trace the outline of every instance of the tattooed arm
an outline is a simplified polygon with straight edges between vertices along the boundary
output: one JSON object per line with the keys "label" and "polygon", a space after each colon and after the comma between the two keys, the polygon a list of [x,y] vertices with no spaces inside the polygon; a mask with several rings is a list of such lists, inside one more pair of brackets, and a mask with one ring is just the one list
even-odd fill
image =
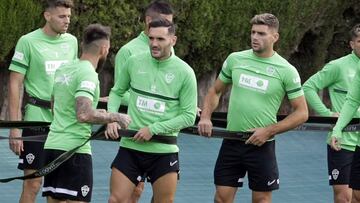
{"label": "tattooed arm", "polygon": [[102,124],[107,123],[114,122],[118,122],[122,128],[126,128],[130,122],[131,121],[129,116],[125,114],[117,113],[109,113],[102,109],[93,109],[92,106],[92,102],[89,98],[82,96],[80,96],[76,98],[76,107],[77,119],[79,122],[86,123]]}

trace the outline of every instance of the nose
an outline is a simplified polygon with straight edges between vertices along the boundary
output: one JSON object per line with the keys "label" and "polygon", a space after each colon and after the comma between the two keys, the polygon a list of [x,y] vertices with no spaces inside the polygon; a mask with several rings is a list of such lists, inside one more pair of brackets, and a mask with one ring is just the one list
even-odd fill
{"label": "nose", "polygon": [[68,24],[70,24],[70,17],[66,17],[65,19],[65,23]]}

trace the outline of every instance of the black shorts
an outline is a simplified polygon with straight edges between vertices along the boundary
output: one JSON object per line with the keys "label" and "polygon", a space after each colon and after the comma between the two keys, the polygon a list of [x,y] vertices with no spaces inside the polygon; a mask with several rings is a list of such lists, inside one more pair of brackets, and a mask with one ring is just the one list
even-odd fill
{"label": "black shorts", "polygon": [[117,155],[112,163],[111,168],[116,168],[126,176],[136,185],[141,181],[146,173],[147,181],[153,183],[159,178],[168,173],[173,172],[179,173],[179,162],[178,153],[168,153],[164,154],[152,153],[148,153],[130,149],[122,147],[120,147],[118,151]]}
{"label": "black shorts", "polygon": [[355,150],[354,155],[351,169],[350,180],[349,186],[353,189],[356,190],[360,190],[360,148],[358,145]]}
{"label": "black shorts", "polygon": [[327,155],[328,169],[329,181],[329,185],[348,185],[350,180],[351,165],[352,163],[354,152],[348,150],[342,149],[340,151],[336,151],[332,149],[328,144],[327,146]]}
{"label": "black shorts", "polygon": [[[93,185],[92,158],[90,154],[75,153],[71,158],[63,163],[59,167],[49,174],[45,176],[44,183],[42,191],[42,196],[49,196],[55,199],[60,200],[68,200],[90,202],[92,193]],[[45,163],[49,163],[60,155],[66,151],[45,149]]]}
{"label": "black shorts", "polygon": [[214,171],[214,183],[219,186],[242,187],[245,174],[248,172],[249,188],[254,191],[271,191],[279,188],[279,175],[275,153],[275,141],[269,141],[260,147],[250,144],[246,145],[244,141],[228,140],[224,139],[217,159]]}
{"label": "black shorts", "polygon": [[[19,158],[18,169],[24,170],[25,169],[30,169],[37,170],[43,167],[44,165],[44,142],[23,141],[23,143],[24,151],[20,154]],[[44,135],[48,134],[49,130],[39,129],[34,128],[36,129],[25,128],[27,129],[23,129],[22,134],[23,137],[27,137],[37,135]]]}

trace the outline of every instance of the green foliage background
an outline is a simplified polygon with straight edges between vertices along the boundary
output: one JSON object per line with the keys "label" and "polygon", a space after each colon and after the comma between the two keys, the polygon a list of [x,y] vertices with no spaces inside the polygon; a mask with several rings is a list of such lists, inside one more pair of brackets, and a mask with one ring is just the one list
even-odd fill
{"label": "green foliage background", "polygon": [[[249,48],[249,39],[250,29],[249,20],[256,14],[266,12],[275,14],[280,19],[280,40],[277,44],[277,51],[297,67],[304,81],[327,61],[345,54],[349,51],[347,40],[344,36],[354,23],[360,20],[359,0],[231,0],[170,0],[176,11],[175,21],[178,28],[177,34],[178,42],[175,48],[177,55],[189,63],[195,70],[199,79],[206,79],[209,73],[216,73],[224,60],[231,52]],[[76,6],[73,11],[71,26],[69,32],[80,38],[82,31],[88,24],[96,22],[112,27],[112,47],[108,65],[101,77],[103,81],[104,91],[108,91],[112,84],[112,76],[114,56],[119,48],[127,42],[138,35],[143,29],[141,15],[144,7],[151,1],[147,0],[74,0]],[[41,0],[0,0],[0,77],[6,79],[6,70],[12,55],[12,51],[19,37],[43,25]],[[3,88],[6,84],[0,84]]]}

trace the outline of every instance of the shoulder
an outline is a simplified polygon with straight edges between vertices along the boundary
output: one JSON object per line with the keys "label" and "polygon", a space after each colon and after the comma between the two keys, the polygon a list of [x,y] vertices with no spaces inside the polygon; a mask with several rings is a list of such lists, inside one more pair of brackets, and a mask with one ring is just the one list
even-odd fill
{"label": "shoulder", "polygon": [[338,66],[344,65],[344,63],[346,63],[350,60],[352,60],[352,54],[348,54],[348,55],[332,60],[327,63],[327,65]]}

